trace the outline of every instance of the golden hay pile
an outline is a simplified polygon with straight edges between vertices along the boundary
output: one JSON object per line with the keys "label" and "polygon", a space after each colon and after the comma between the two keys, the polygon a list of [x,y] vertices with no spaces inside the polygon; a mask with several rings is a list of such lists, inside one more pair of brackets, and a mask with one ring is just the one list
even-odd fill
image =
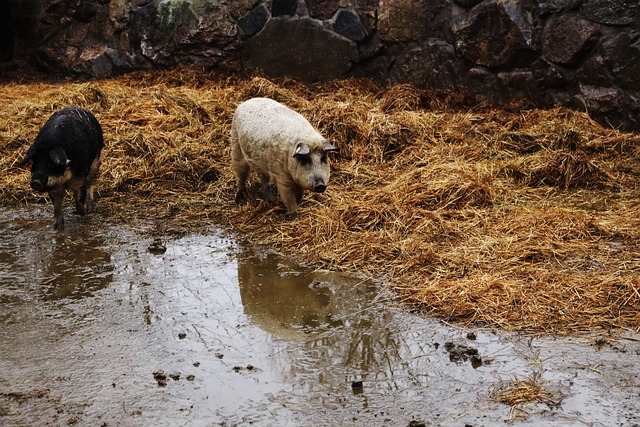
{"label": "golden hay pile", "polygon": [[[156,218],[164,230],[197,231],[210,224],[225,227],[254,242],[266,244],[315,266],[364,273],[384,279],[408,304],[446,320],[527,331],[561,333],[610,328],[638,329],[640,318],[640,136],[602,128],[584,114],[567,110],[460,108],[453,96],[423,92],[405,85],[381,89],[365,80],[346,80],[308,86],[287,79],[271,80],[260,77],[223,78],[202,72],[185,70],[159,73],[138,73],[107,80],[86,82],[10,83],[2,85],[0,110],[1,194],[4,205],[47,200],[28,189],[28,170],[14,168],[48,117],[63,106],[75,105],[92,110],[103,126],[106,146],[99,184],[98,214],[134,224]],[[271,97],[300,112],[341,150],[332,162],[332,179],[326,194],[306,194],[297,222],[285,222],[279,209],[266,206],[255,194],[246,205],[234,205],[234,178],[230,167],[229,128],[235,106],[254,96]]]}

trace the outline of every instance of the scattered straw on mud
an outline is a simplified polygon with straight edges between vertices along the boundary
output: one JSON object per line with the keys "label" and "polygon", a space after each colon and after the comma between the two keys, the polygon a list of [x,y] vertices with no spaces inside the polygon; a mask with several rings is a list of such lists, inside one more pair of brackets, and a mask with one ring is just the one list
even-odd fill
{"label": "scattered straw on mud", "polygon": [[[366,80],[354,79],[307,86],[291,80],[242,77],[222,78],[203,72],[185,70],[159,73],[137,73],[113,79],[87,82],[9,83],[2,85],[0,112],[0,195],[5,205],[45,202],[28,188],[28,170],[15,167],[48,117],[63,106],[76,105],[93,111],[104,128],[106,145],[99,184],[98,214],[135,225],[156,218],[166,231],[198,231],[209,225],[221,225],[255,242],[270,245],[309,264],[335,269],[361,272],[384,279],[408,305],[448,321],[535,332],[563,333],[599,329],[638,329],[640,314],[640,136],[602,128],[582,113],[561,109],[495,109],[457,105],[455,95],[420,91],[405,85],[380,89]],[[287,223],[278,207],[268,207],[254,194],[247,205],[234,205],[234,178],[230,167],[229,128],[234,109],[241,101],[258,96],[272,97],[305,115],[341,151],[332,160],[332,179],[325,194],[306,194],[297,221]]]}
{"label": "scattered straw on mud", "polygon": [[511,406],[510,415],[510,419],[523,418],[527,418],[528,414],[525,407],[531,404],[545,404],[550,407],[557,407],[561,404],[563,397],[561,393],[549,390],[544,387],[544,383],[539,372],[533,372],[529,377],[522,379],[515,379],[507,382],[501,383],[490,393],[490,397],[494,400]]}

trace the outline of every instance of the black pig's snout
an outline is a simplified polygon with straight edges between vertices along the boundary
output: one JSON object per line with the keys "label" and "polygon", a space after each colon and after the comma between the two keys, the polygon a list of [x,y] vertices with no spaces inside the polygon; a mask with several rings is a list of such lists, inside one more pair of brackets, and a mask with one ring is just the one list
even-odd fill
{"label": "black pig's snout", "polygon": [[39,179],[36,178],[31,180],[30,185],[33,190],[40,192],[42,192],[46,190],[46,186],[44,182],[43,182]]}

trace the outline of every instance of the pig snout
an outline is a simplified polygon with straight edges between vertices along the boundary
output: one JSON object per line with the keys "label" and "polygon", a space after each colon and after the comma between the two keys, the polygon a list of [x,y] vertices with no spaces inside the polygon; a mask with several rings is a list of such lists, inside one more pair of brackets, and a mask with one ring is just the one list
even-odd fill
{"label": "pig snout", "polygon": [[30,184],[31,188],[36,191],[41,192],[42,192],[46,189],[45,188],[42,182],[38,180],[32,180]]}
{"label": "pig snout", "polygon": [[30,182],[30,187],[34,190],[38,192],[43,192],[47,190],[47,179],[46,177],[38,176],[33,176]]}
{"label": "pig snout", "polygon": [[313,186],[313,191],[315,191],[317,193],[323,193],[327,188],[327,184],[326,184],[323,182],[316,182]]}
{"label": "pig snout", "polygon": [[312,188],[314,192],[322,193],[323,192],[326,190],[327,186],[324,180],[318,179],[319,180],[315,180]]}

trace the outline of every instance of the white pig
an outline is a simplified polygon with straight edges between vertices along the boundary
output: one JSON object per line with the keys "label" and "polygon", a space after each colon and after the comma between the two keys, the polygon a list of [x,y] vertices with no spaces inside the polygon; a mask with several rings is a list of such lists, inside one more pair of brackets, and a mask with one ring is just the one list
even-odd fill
{"label": "white pig", "polygon": [[304,190],[322,192],[326,190],[330,175],[328,152],[338,150],[326,140],[302,115],[271,99],[265,98],[252,98],[237,106],[231,126],[232,163],[237,179],[236,203],[242,203],[246,197],[246,187],[250,169],[259,175],[265,200],[269,203],[274,203],[274,197],[269,187],[270,183],[276,185],[280,199],[287,207],[287,219],[295,219]]}

